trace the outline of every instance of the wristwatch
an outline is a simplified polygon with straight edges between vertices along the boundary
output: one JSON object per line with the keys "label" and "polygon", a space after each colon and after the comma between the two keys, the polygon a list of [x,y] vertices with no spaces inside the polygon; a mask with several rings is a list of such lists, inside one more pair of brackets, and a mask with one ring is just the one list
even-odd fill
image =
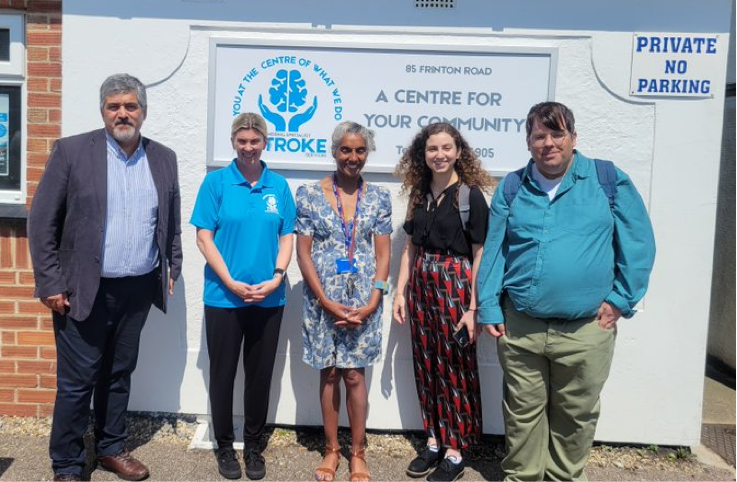
{"label": "wristwatch", "polygon": [[273,272],[273,276],[274,276],[278,274],[283,278],[285,277],[285,270],[280,268],[275,268]]}
{"label": "wristwatch", "polygon": [[384,294],[388,293],[390,285],[387,281],[377,280],[376,279],[374,286],[374,288],[380,290]]}

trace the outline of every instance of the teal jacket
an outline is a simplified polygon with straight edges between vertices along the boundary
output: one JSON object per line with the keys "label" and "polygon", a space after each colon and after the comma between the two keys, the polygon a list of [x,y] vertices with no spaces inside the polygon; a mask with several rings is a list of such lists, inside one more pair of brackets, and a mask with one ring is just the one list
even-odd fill
{"label": "teal jacket", "polygon": [[505,323],[499,298],[505,292],[517,310],[537,318],[575,319],[594,316],[602,302],[606,301],[617,308],[628,318],[634,314],[634,307],[646,292],[655,254],[655,242],[651,223],[642,199],[627,174],[616,168],[617,190],[612,207],[599,182],[594,162],[576,151],[571,166],[563,179],[553,200],[540,190],[531,175],[532,159],[525,169],[519,191],[509,207],[503,194],[505,178],[498,186],[492,200],[488,230],[478,274],[478,321],[483,324]]}

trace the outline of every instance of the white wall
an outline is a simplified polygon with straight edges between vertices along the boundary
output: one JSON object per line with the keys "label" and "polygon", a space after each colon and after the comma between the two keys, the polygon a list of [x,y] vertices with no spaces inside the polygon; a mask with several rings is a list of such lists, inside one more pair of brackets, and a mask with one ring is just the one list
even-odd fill
{"label": "white wall", "polygon": [[[633,32],[702,32],[729,35],[731,0],[632,0],[603,3],[584,0],[503,2],[495,0],[457,0],[454,10],[416,10],[412,0],[374,0],[370,10],[360,1],[325,2],[305,8],[303,2],[286,0],[248,4],[234,0],[139,0],[120,3],[65,0],[63,24],[63,135],[69,135],[102,126],[98,112],[98,86],[108,74],[124,71],[137,76],[149,86],[149,112],[143,133],[174,148],[179,155],[185,264],[168,316],[153,312],[144,331],[139,366],[135,378],[131,409],[207,414],[207,359],[202,322],[202,260],[195,245],[195,234],[188,222],[195,196],[206,170],[206,147],[209,37],[214,36],[320,39],[346,38],[359,43],[369,36],[389,42],[559,49],[554,99],[569,105],[577,114],[578,146],[585,153],[613,160],[631,175],[649,205],[658,244],[658,255],[643,313],[621,323],[613,370],[603,395],[603,412],[596,438],[606,441],[690,445],[699,443],[704,359],[706,344],[723,105],[726,53],[721,53],[714,98],[701,100],[658,99],[640,100],[628,96]],[[285,424],[321,424],[317,394],[318,373],[301,362],[301,278],[294,261],[288,270],[291,287],[276,363],[270,421]],[[369,428],[421,428],[412,373],[408,327],[389,322],[390,299],[385,303],[384,360],[367,372],[370,394]],[[485,433],[503,433],[500,411],[501,375],[493,342],[483,338],[480,348]],[[396,181],[386,174],[369,174],[367,179],[389,187],[395,195],[392,273],[396,274],[404,206]],[[283,171],[292,188],[325,175],[319,172]],[[356,75],[379,75],[368,67]]]}

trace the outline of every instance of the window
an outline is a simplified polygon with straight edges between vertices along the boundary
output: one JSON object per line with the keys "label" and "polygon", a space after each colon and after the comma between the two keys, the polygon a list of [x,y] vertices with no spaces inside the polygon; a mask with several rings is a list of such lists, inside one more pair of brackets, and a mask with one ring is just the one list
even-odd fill
{"label": "window", "polygon": [[0,204],[25,204],[26,178],[24,139],[25,135],[25,77],[25,48],[24,15],[0,14]]}
{"label": "window", "polygon": [[14,191],[20,193],[21,187],[21,86],[0,85],[0,191]]}
{"label": "window", "polygon": [[10,62],[10,28],[0,28],[0,61],[5,62]]}

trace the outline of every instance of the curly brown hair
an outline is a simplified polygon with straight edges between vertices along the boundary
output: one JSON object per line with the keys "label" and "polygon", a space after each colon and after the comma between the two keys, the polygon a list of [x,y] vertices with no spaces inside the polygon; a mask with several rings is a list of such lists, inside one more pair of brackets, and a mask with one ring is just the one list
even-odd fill
{"label": "curly brown hair", "polygon": [[[427,125],[415,136],[410,145],[404,152],[393,175],[402,180],[401,193],[409,196],[407,219],[411,219],[415,207],[422,204],[424,198],[429,191],[433,173],[426,163],[425,149],[428,138],[433,135],[445,132],[453,138],[456,146],[461,152],[460,158],[456,162],[454,168],[459,177],[460,181],[470,187],[475,186],[487,193],[491,193],[497,182],[483,167],[479,159],[459,131],[452,124],[440,122]],[[454,202],[457,207],[458,189]]]}

